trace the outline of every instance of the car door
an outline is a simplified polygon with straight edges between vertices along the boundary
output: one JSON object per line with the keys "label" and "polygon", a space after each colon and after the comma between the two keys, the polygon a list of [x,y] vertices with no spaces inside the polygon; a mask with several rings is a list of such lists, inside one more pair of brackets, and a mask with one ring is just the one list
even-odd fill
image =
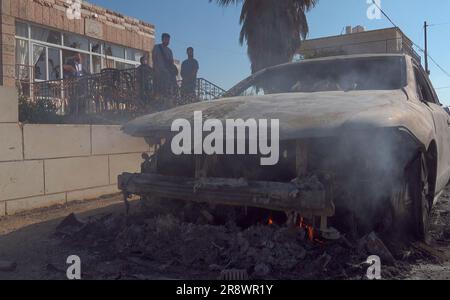
{"label": "car door", "polygon": [[450,178],[450,116],[441,105],[428,77],[420,66],[414,65],[414,70],[418,97],[431,113],[435,124],[435,131],[438,155],[437,181],[436,184],[436,193],[440,192],[447,184]]}

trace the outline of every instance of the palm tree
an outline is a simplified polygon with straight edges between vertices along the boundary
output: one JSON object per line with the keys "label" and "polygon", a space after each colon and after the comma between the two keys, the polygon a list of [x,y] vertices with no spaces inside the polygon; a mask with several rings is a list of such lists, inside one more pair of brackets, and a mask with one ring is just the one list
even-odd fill
{"label": "palm tree", "polygon": [[266,67],[288,62],[292,61],[300,46],[302,39],[305,39],[309,31],[306,15],[306,12],[315,6],[318,0],[209,0],[210,2],[214,1],[223,6],[243,4],[240,20],[242,27],[240,35],[240,42],[241,46],[246,40],[248,47],[248,53],[251,63],[252,72],[254,73]]}

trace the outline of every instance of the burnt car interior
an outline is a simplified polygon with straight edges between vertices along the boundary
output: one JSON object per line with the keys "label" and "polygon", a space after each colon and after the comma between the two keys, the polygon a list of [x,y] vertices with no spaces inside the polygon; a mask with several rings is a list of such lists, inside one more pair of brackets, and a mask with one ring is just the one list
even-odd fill
{"label": "burnt car interior", "polygon": [[256,76],[243,90],[240,94],[243,96],[299,92],[306,93],[332,91],[373,90],[389,90],[400,89],[405,86],[406,82],[404,74],[404,58],[400,57],[376,57],[368,59],[342,59],[306,62],[275,68]]}

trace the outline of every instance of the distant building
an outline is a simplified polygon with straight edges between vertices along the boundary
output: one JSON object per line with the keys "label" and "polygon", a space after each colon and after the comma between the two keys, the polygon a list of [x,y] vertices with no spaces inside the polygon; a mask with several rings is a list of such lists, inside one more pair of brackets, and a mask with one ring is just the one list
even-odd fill
{"label": "distant building", "polygon": [[420,62],[422,58],[414,51],[412,41],[398,28],[389,28],[377,30],[366,31],[364,27],[360,26],[353,27],[347,26],[343,35],[325,37],[323,38],[311,39],[303,41],[302,45],[299,51],[300,56],[305,59],[320,57],[342,55],[381,53],[405,53],[411,55]]}
{"label": "distant building", "polygon": [[108,68],[125,69],[137,66],[141,57],[145,54],[149,55],[155,43],[155,27],[137,19],[125,16],[119,13],[96,6],[83,1],[81,7],[81,14],[73,16],[68,10],[70,1],[62,0],[0,0],[0,32],[1,36],[0,59],[0,85],[13,87],[16,80],[33,82],[63,79],[64,74],[63,65],[77,53],[81,54],[83,61],[83,67],[91,74],[98,73],[103,69]]}

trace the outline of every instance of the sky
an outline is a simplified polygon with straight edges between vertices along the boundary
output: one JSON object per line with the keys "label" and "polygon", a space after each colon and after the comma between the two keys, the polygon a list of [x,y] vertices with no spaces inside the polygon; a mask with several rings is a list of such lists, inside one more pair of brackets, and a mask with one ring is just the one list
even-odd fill
{"label": "sky", "polygon": [[[206,0],[90,0],[90,2],[148,22],[156,26],[157,38],[164,32],[170,33],[172,37],[171,47],[176,58],[182,60],[186,58],[185,49],[190,46],[194,47],[200,64],[199,76],[207,79],[226,89],[231,87],[250,74],[250,65],[246,52],[246,46],[241,46],[238,41],[240,30],[239,18],[241,6],[231,6],[227,8],[223,8]],[[440,66],[450,73],[450,1],[446,0],[380,0],[382,8],[402,31],[417,44],[423,48],[424,43],[423,24],[424,20],[435,26],[429,27],[429,53]],[[310,30],[308,38],[315,38],[340,34],[346,25],[363,25],[369,30],[391,27],[393,26],[383,15],[381,19],[369,19],[366,14],[369,7],[368,0],[319,0],[318,5],[307,14]],[[446,74],[430,61],[431,79],[442,103],[450,106],[450,75]]]}

